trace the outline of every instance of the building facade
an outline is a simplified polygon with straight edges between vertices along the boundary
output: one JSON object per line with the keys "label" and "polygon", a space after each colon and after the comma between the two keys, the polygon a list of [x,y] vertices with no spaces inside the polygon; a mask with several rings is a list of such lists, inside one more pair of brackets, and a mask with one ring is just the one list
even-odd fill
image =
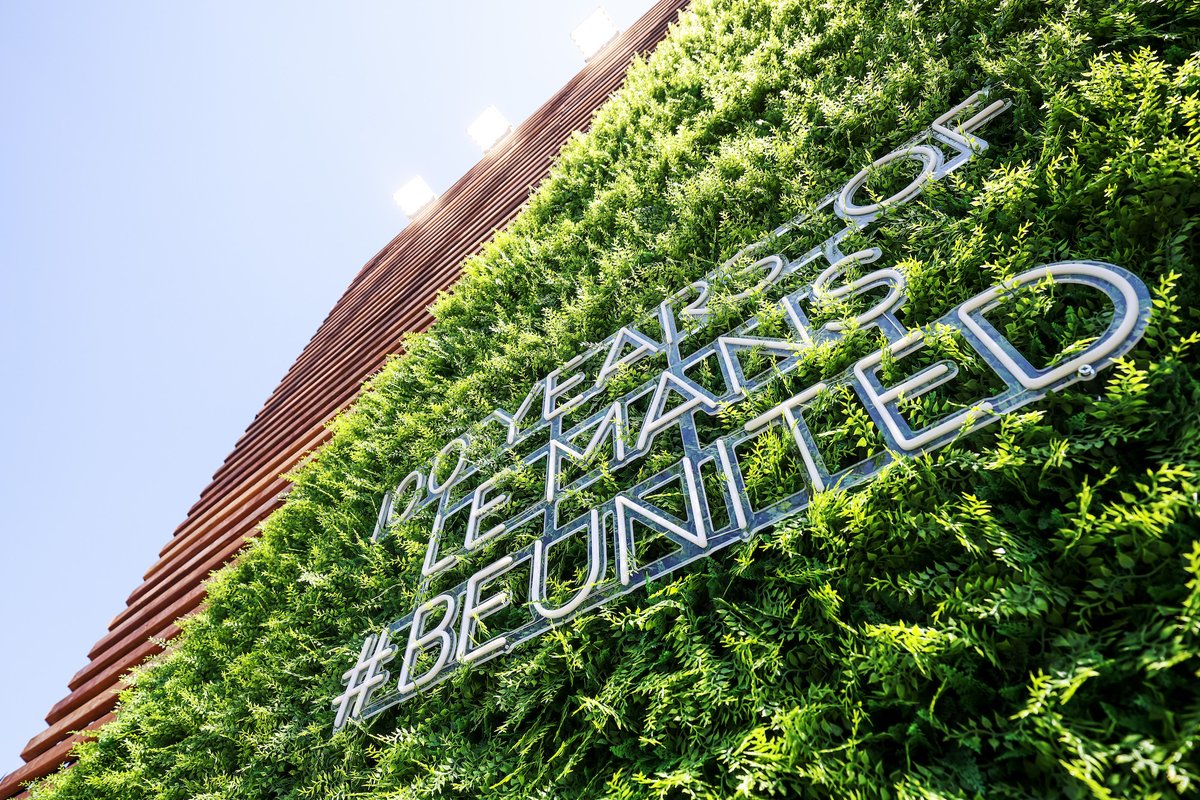
{"label": "building facade", "polygon": [[[52,770],[66,756],[65,732],[106,714],[115,677],[183,623],[172,650],[140,673],[124,704],[77,760],[33,793],[45,797],[1187,797],[1200,787],[1200,27],[1186,5],[1169,0],[700,0],[661,4],[359,274],[75,681],[28,755]],[[320,444],[288,490],[275,475]],[[530,197],[520,176],[558,162]]]}
{"label": "building facade", "polygon": [[204,602],[204,579],[235,557],[265,518],[278,507],[289,486],[280,476],[329,438],[328,421],[353,403],[363,384],[391,354],[401,351],[404,336],[424,329],[433,321],[427,309],[437,294],[453,284],[463,261],[515,215],[545,175],[558,151],[571,133],[586,129],[593,112],[620,86],[630,59],[652,50],[686,2],[679,0],[660,1],[454,185],[359,272],[194,504],[101,639],[87,653],[88,663],[70,680],[69,693],[46,714],[47,728],[33,736],[21,754],[27,764],[0,781],[0,798],[20,797],[22,784],[48,775],[70,759],[70,750],[82,737],[78,731],[93,730],[112,720],[122,676],[178,634],[177,620],[194,612]]}

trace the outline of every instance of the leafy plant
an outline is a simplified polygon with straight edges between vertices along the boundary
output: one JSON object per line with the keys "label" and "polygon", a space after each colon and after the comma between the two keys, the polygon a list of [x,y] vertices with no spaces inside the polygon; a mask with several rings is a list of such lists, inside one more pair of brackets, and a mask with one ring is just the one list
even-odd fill
{"label": "leafy plant", "polygon": [[[637,64],[586,135],[575,136],[519,218],[465,265],[461,281],[435,305],[437,323],[371,380],[354,408],[333,422],[334,439],[294,475],[295,489],[236,561],[209,582],[207,609],[186,621],[171,651],[137,670],[114,722],[76,752],[77,763],[34,788],[35,798],[835,797],[844,798],[1168,797],[1200,795],[1200,502],[1200,264],[1200,20],[1195,3],[1176,0],[727,0],[698,0],[651,57]],[[429,520],[418,517],[376,545],[370,539],[381,495],[495,406],[515,408],[535,380],[807,208],[984,84],[1014,103],[986,132],[992,148],[861,237],[908,278],[907,323],[924,325],[983,289],[1034,265],[1072,258],[1110,261],[1134,271],[1154,289],[1155,314],[1142,344],[1113,369],[924,458],[897,461],[864,488],[820,495],[806,514],[590,614],[371,720],[331,735],[331,700],[365,633],[412,609]],[[1059,344],[1095,334],[1086,321],[1050,303],[1014,310],[1004,323],[1053,359]],[[876,446],[852,397],[833,396],[822,438],[830,458],[853,460]],[[803,476],[781,437],[745,454],[750,493],[772,499]],[[809,357],[791,377],[798,387],[831,375],[879,344],[866,330]],[[987,372],[964,370],[962,382],[905,409],[932,418],[961,407]],[[830,232],[802,229],[779,246],[804,251]],[[749,403],[719,420],[738,425],[755,412]],[[761,402],[779,401],[791,384],[781,381]],[[881,175],[878,192],[911,176]],[[611,492],[637,478],[611,475]]]}

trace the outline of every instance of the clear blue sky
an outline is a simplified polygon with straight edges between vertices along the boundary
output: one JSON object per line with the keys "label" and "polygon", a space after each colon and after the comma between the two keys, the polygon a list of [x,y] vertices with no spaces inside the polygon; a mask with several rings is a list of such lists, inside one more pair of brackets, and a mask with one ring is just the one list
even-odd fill
{"label": "clear blue sky", "polygon": [[[55,702],[208,480],[358,269],[406,224],[390,196],[410,176],[421,173],[437,192],[448,187],[480,157],[464,130],[476,113],[493,103],[517,124],[584,65],[568,33],[596,7],[596,0],[426,3],[373,0],[333,3],[267,1],[66,3],[53,0],[5,0],[0,6],[0,401],[7,432],[0,458],[0,635],[0,774],[20,766],[19,752]],[[603,0],[618,27],[625,28],[649,8],[652,0]]]}

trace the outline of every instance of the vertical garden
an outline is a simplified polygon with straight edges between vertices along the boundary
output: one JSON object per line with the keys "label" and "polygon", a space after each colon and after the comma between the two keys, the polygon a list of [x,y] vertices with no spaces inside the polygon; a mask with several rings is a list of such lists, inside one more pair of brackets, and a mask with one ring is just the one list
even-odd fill
{"label": "vertical garden", "polygon": [[[137,671],[115,721],[76,751],[77,763],[35,788],[35,798],[726,798],[1200,797],[1200,4],[1183,0],[1001,1],[699,0],[561,156],[520,217],[465,265],[461,281],[435,305],[436,325],[408,342],[334,426],[334,439],[294,474],[294,491],[236,562],[210,580],[208,601],[166,653]],[[787,336],[778,300],[830,267],[820,259],[796,267],[786,283],[742,285],[738,252],[757,241],[791,263],[846,224],[813,211],[864,167],[922,134],[934,120],[981,88],[1010,105],[978,132],[991,146],[841,240],[842,251],[879,252],[870,263],[850,263],[847,280],[882,268],[902,277],[904,299],[894,318],[914,330],[1035,266],[1066,261],[1110,262],[1146,284],[1152,316],[1137,346],[1104,370],[922,455],[890,455],[854,391],[828,390],[806,410],[806,422],[823,462],[833,467],[875,458],[882,467],[869,483],[823,487],[802,512],[561,624],[488,663],[464,669],[391,709],[334,730],[334,701],[365,637],[419,604],[431,516],[415,513],[372,542],[383,494],[498,407],[514,410],[545,375],[625,325],[642,325],[665,298],[731,262],[695,323],[706,341],[757,317],[760,335]],[[739,429],[807,387],[836,379],[889,341],[876,321],[842,324],[879,299],[866,292],[810,301],[806,318],[840,333],[773,374],[770,353],[746,353],[764,379],[755,400],[698,414],[705,436]],[[989,318],[1032,362],[1052,365],[1087,347],[1107,326],[1103,303],[1065,283],[1015,295]],[[902,407],[914,430],[996,391],[994,373],[950,332],[929,331],[930,357],[955,361],[955,379]],[[813,486],[787,430],[759,438],[738,455],[747,498],[761,507]],[[660,470],[673,456],[667,436],[638,464],[560,499],[579,514]],[[915,177],[913,160],[869,172],[858,202],[886,197]],[[612,397],[663,369],[649,359],[613,370]],[[559,599],[586,578],[566,560],[551,581]],[[512,469],[510,496],[540,492],[537,474]],[[898,384],[916,368],[883,358],[882,371]],[[471,447],[468,459],[513,458],[500,448]],[[721,373],[700,367],[694,380],[716,388]],[[512,616],[530,605],[514,580]],[[785,237],[769,234],[800,217]]]}

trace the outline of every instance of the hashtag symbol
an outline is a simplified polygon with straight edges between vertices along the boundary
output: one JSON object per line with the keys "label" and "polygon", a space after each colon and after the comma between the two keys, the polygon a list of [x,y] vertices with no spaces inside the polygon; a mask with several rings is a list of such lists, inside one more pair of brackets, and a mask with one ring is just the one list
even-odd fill
{"label": "hashtag symbol", "polygon": [[397,649],[389,644],[389,633],[386,628],[377,636],[371,635],[366,638],[356,665],[341,676],[346,688],[345,692],[333,701],[336,712],[334,727],[335,732],[343,727],[349,718],[359,718],[373,691],[380,685],[389,681],[389,672],[380,668],[394,657]]}

